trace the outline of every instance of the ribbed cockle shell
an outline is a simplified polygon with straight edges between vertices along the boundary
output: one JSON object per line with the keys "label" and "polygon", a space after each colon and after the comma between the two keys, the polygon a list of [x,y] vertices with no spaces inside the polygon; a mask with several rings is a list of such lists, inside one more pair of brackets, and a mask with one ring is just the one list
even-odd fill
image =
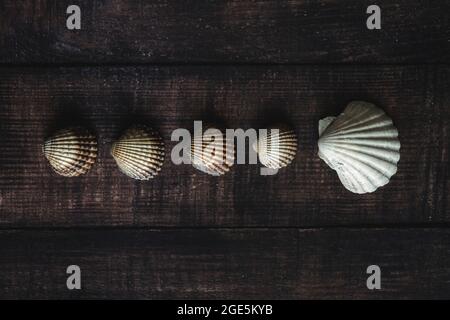
{"label": "ribbed cockle shell", "polygon": [[134,179],[141,180],[149,180],[158,174],[162,167],[164,161],[165,151],[164,143],[160,135],[152,129],[146,126],[140,125],[136,125],[126,130],[123,134],[112,146],[111,153],[121,171],[128,176]]}
{"label": "ribbed cockle shell", "polygon": [[226,134],[215,128],[210,126],[207,130],[204,131],[203,135],[193,135],[191,143],[191,161],[193,166],[197,169],[208,174],[216,176],[222,175],[229,171],[231,166],[234,164],[235,155],[234,148],[234,141],[230,141],[226,138]]}
{"label": "ribbed cockle shell", "polygon": [[43,152],[55,172],[63,176],[70,177],[78,176],[87,172],[94,165],[97,155],[97,141],[95,136],[86,129],[79,127],[74,127],[58,131],[44,142],[43,148]]}
{"label": "ribbed cockle shell", "polygon": [[284,167],[291,163],[295,157],[297,150],[297,137],[294,131],[287,126],[283,125],[275,126],[268,129],[266,134],[260,135],[257,141],[253,146],[253,149],[258,153],[259,161],[266,167],[273,169],[279,169]]}

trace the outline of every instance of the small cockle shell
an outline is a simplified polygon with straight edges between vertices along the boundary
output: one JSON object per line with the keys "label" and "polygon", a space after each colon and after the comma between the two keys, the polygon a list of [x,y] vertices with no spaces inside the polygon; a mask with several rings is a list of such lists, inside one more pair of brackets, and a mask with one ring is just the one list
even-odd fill
{"label": "small cockle shell", "polygon": [[319,157],[325,161],[330,167],[336,171],[344,187],[352,192],[360,194],[373,192],[378,188],[387,184],[392,176],[397,172],[397,164],[400,158],[400,144],[397,130],[394,126],[392,121],[383,110],[368,102],[355,101],[348,104],[344,112],[337,117],[329,117],[319,121]]}
{"label": "small cockle shell", "polygon": [[126,130],[123,134],[112,146],[111,153],[121,171],[128,176],[134,179],[141,180],[148,180],[156,176],[161,169],[164,161],[165,151],[164,143],[160,135],[152,129],[146,126],[140,125],[136,125]]}
{"label": "small cockle shell", "polygon": [[258,153],[259,161],[266,167],[273,169],[279,169],[284,167],[291,163],[295,157],[297,150],[297,137],[294,131],[287,126],[283,125],[279,126],[274,126],[267,130],[267,134],[260,135],[259,139],[253,144],[253,149]]}
{"label": "small cockle shell", "polygon": [[204,131],[203,136],[194,134],[191,143],[191,151],[190,156],[192,165],[197,169],[208,174],[216,176],[222,175],[229,171],[231,166],[234,164],[235,155],[234,148],[234,141],[228,140],[225,133],[216,128],[210,126]]}
{"label": "small cockle shell", "polygon": [[87,130],[80,127],[73,127],[58,131],[44,142],[43,148],[43,152],[55,172],[63,176],[70,177],[78,176],[87,172],[94,165],[97,155],[97,142],[96,137]]}

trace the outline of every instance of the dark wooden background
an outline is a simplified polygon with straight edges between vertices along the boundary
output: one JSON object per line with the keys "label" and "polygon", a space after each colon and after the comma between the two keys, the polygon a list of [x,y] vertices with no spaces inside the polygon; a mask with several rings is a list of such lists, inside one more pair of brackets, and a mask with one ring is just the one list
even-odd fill
{"label": "dark wooden background", "polygon": [[[296,298],[450,298],[450,213],[449,154],[450,102],[450,5],[442,1],[376,1],[382,9],[382,30],[370,31],[365,28],[366,10],[371,1],[350,0],[294,1],[99,1],[76,1],[82,11],[82,31],[68,31],[65,26],[67,1],[24,1],[0,0],[0,298],[180,298]],[[348,102],[357,98],[374,102],[389,113],[398,129],[402,146],[398,172],[388,185],[369,195],[355,195],[344,189],[334,172],[317,156],[317,123],[322,117],[339,114]],[[170,161],[171,133],[175,128],[191,128],[194,121],[214,118],[222,119],[229,128],[260,128],[277,119],[293,124],[299,137],[299,151],[293,164],[273,176],[260,176],[258,165],[236,165],[225,177],[210,177],[187,165],[176,166]],[[149,182],[134,181],[121,174],[109,154],[110,143],[132,122],[149,122],[161,131],[169,151],[161,174]],[[99,136],[100,148],[99,161],[86,176],[69,179],[54,174],[41,154],[41,141],[55,129],[74,122],[88,126]],[[82,291],[67,291],[65,268],[72,263],[82,267]],[[372,292],[366,288],[366,268],[373,263],[382,268],[382,290]]]}

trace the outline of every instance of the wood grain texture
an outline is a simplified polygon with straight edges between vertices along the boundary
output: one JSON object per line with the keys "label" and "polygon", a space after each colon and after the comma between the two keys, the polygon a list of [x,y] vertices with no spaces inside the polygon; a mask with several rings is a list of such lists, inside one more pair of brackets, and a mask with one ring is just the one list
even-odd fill
{"label": "wood grain texture", "polygon": [[[0,221],[3,226],[97,226],[105,225],[174,226],[303,226],[449,223],[450,207],[448,203],[448,141],[450,97],[447,92],[450,70],[447,66],[425,67],[408,66],[360,67],[231,67],[195,67],[61,68],[4,68],[0,73],[0,116],[1,130],[0,149]],[[398,172],[388,185],[371,194],[361,195],[352,194],[343,188],[337,176],[317,155],[317,123],[320,118],[339,114],[348,102],[355,99],[372,101],[384,109],[393,119],[399,131],[402,145]],[[293,164],[273,176],[260,176],[259,165],[237,165],[223,177],[208,176],[188,165],[175,166],[168,155],[176,143],[169,140],[175,128],[192,128],[194,120],[220,118],[231,128],[263,128],[269,121],[286,121],[292,123],[299,137],[299,151]],[[127,126],[135,121],[151,123],[161,132],[167,146],[168,153],[161,174],[150,182],[136,182],[120,173],[109,153],[111,143]],[[69,179],[55,175],[42,155],[41,145],[46,136],[58,127],[69,123],[84,124],[94,129],[98,136],[100,147],[99,161],[86,176]]]}
{"label": "wood grain texture", "polygon": [[[450,231],[435,229],[411,230],[389,229],[344,229],[326,230],[268,229],[214,230],[109,230],[11,231],[0,231],[0,271],[0,298],[55,299],[89,298],[174,299],[284,299],[339,298],[365,299],[450,298],[449,282]],[[82,275],[82,291],[69,291],[66,287],[66,267],[72,264],[80,265]],[[366,286],[366,268],[373,264],[379,265],[382,271],[382,289],[378,291],[368,290]]]}
{"label": "wood grain texture", "polygon": [[[126,299],[310,299],[314,298],[395,299],[450,299],[450,178],[449,174],[450,126],[450,4],[446,1],[377,0],[382,12],[382,30],[366,30],[366,7],[374,2],[366,0],[280,1],[258,0],[171,1],[78,0],[82,13],[82,31],[66,30],[66,7],[74,2],[66,0],[0,0],[0,299]],[[398,129],[402,146],[398,172],[388,185],[369,195],[354,195],[343,188],[338,178],[317,156],[317,123],[322,117],[340,114],[349,100],[370,100],[388,112]],[[299,153],[291,166],[270,177],[259,175],[259,165],[236,165],[223,177],[210,177],[187,165],[175,166],[170,159],[172,131],[177,128],[192,129],[193,120],[221,121],[229,128],[261,128],[278,121],[292,124],[299,137]],[[120,172],[108,152],[112,142],[132,123],[150,123],[163,135],[168,153],[161,174],[148,183],[131,180]],[[55,175],[42,155],[41,144],[55,129],[73,124],[88,126],[98,135],[100,149],[98,162],[86,176],[69,179]],[[66,290],[66,268],[73,263],[82,268],[82,291]],[[382,291],[366,289],[366,267],[375,263],[382,268]]]}
{"label": "wood grain texture", "polygon": [[[440,119],[436,119],[436,123],[440,123],[435,128],[436,132],[435,134],[441,137],[441,144],[436,148],[435,152],[437,161],[433,167],[436,172],[436,178],[434,192],[436,196],[436,203],[439,203],[439,208],[436,212],[437,215],[444,216],[450,209],[450,159],[449,155],[450,147],[450,106],[448,102],[450,99],[450,78],[448,72],[448,68],[443,70],[439,70],[436,76],[437,87],[442,87],[443,89],[439,91],[435,99],[436,105],[440,108],[443,115]],[[445,164],[443,165],[435,165],[438,163]]]}
{"label": "wood grain texture", "polygon": [[82,30],[72,32],[66,28],[66,7],[74,2],[66,0],[58,1],[44,0],[32,1],[1,0],[0,5],[0,63],[205,63],[362,63],[423,63],[450,62],[450,28],[448,14],[450,7],[448,1],[406,0],[380,0],[375,3],[382,9],[382,30],[370,31],[366,29],[366,8],[374,2],[365,0],[281,1],[222,0],[212,1],[189,1],[161,0],[157,1],[107,0],[80,0],[76,2],[82,9]]}

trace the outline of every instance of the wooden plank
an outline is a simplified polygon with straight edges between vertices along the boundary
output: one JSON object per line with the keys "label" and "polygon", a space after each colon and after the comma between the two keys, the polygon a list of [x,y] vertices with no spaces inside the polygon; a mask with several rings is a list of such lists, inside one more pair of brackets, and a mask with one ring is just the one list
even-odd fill
{"label": "wooden plank", "polygon": [[435,170],[434,175],[437,179],[433,183],[434,189],[435,201],[439,206],[435,216],[445,216],[450,209],[450,160],[449,156],[450,146],[450,107],[448,101],[450,101],[450,75],[449,68],[445,68],[438,71],[435,79],[436,83],[436,87],[440,88],[435,99],[435,105],[436,113],[442,116],[435,120],[436,125],[433,126],[436,131],[434,134],[440,136],[440,142],[435,150],[435,158],[438,160],[433,163],[432,168]]}
{"label": "wooden plank", "polygon": [[[346,66],[329,68],[320,66],[286,67],[176,67],[164,68],[146,67],[114,68],[3,68],[0,73],[0,147],[0,221],[3,226],[95,226],[106,225],[179,226],[308,226],[384,224],[449,223],[450,207],[448,203],[448,153],[449,105],[448,84],[449,68],[444,66],[435,67],[397,66],[371,67]],[[193,120],[203,120],[214,117],[224,120],[229,128],[261,128],[271,121],[283,120],[293,124],[299,137],[299,152],[292,165],[282,170],[276,176],[260,176],[259,165],[235,165],[229,173],[221,177],[208,176],[187,165],[174,166],[168,155],[160,175],[151,182],[133,181],[120,173],[109,153],[110,143],[134,120],[151,123],[163,134],[169,155],[176,143],[169,140],[175,128],[193,128]],[[356,99],[372,101],[385,109],[399,129],[402,146],[398,172],[388,185],[371,194],[361,195],[352,194],[343,188],[337,176],[317,155],[317,123],[321,117],[340,114],[347,102]],[[86,176],[71,179],[60,177],[53,173],[41,151],[43,139],[58,126],[63,126],[71,122],[91,126],[98,135],[100,143],[99,161]]]}
{"label": "wooden plank", "polygon": [[[270,229],[160,230],[112,230],[0,231],[0,298],[53,299],[87,298],[192,299],[200,298],[215,299],[284,299],[335,298],[370,299],[391,298],[399,299],[412,298],[450,298],[450,260],[450,231],[445,229],[343,229],[325,230]],[[82,291],[69,291],[66,287],[66,267],[73,264],[80,265],[82,277]],[[381,268],[381,290],[368,290],[366,286],[366,268],[374,263]]]}
{"label": "wooden plank", "polygon": [[374,1],[349,0],[295,1],[252,1],[248,0],[218,1],[131,1],[121,0],[101,1],[81,0],[77,1],[82,13],[81,31],[74,31],[66,29],[66,8],[73,2],[63,1],[2,0],[0,4],[0,63],[199,63],[203,62],[214,63],[346,63],[350,62],[379,63],[413,63],[450,62],[450,28],[448,14],[450,7],[447,1],[407,0],[380,0],[375,3],[381,7],[382,29],[373,31],[366,28],[367,8]]}

